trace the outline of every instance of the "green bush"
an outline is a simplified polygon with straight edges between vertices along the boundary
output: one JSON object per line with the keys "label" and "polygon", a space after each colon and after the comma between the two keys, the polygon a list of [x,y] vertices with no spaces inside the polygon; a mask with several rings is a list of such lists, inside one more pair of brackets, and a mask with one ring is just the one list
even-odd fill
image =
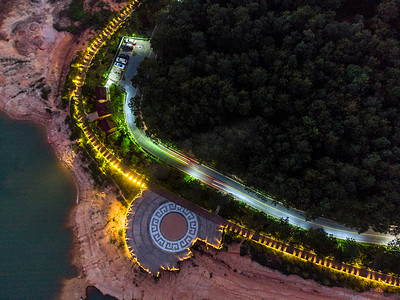
{"label": "green bush", "polygon": [[48,97],[51,92],[51,87],[46,85],[42,87],[41,90],[41,97],[42,99],[47,101],[48,99]]}
{"label": "green bush", "polygon": [[85,20],[89,18],[89,14],[83,9],[84,1],[82,0],[72,0],[69,6],[68,15],[72,20],[76,21],[80,21]]}
{"label": "green bush", "polygon": [[65,31],[69,32],[73,34],[77,33],[78,29],[77,31],[77,26],[73,25],[72,25],[65,27],[60,26],[58,23],[54,23],[52,27],[58,31]]}

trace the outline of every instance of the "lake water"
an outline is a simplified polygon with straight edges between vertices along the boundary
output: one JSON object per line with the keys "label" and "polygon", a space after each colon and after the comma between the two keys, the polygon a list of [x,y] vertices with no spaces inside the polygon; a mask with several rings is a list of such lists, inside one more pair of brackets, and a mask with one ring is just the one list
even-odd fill
{"label": "lake water", "polygon": [[0,299],[54,299],[60,291],[62,279],[77,276],[75,269],[70,265],[72,244],[72,231],[65,226],[70,211],[76,199],[76,190],[70,178],[58,161],[51,147],[47,142],[44,129],[31,123],[20,121],[13,121],[0,114]]}
{"label": "lake water", "polygon": [[117,298],[111,297],[113,296],[103,295],[98,289],[94,287],[87,287],[86,292],[87,293],[86,296],[87,296],[86,300],[117,300]]}

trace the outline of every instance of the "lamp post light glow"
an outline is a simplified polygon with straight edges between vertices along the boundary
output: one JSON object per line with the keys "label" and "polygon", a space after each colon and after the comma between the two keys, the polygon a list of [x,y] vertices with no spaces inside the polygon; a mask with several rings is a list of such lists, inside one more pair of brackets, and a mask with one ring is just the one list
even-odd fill
{"label": "lamp post light glow", "polygon": [[131,185],[135,185],[141,189],[145,189],[146,187],[144,180],[139,180],[140,177],[136,176],[132,173],[123,171],[124,167],[123,168],[118,159],[114,155],[112,149],[108,149],[100,140],[83,121],[85,112],[85,102],[81,94],[81,88],[85,83],[86,74],[92,63],[94,57],[102,46],[106,42],[107,38],[115,32],[125,20],[129,14],[133,11],[132,5],[133,1],[115,18],[109,22],[108,26],[94,39],[86,49],[82,59],[75,67],[79,70],[79,74],[75,78],[71,79],[75,86],[70,96],[70,105],[72,105],[72,115],[77,126],[82,130],[83,134],[82,145],[89,146],[92,150],[92,155],[98,163],[98,166],[102,173],[106,174],[107,165],[112,167],[121,174],[125,176]]}

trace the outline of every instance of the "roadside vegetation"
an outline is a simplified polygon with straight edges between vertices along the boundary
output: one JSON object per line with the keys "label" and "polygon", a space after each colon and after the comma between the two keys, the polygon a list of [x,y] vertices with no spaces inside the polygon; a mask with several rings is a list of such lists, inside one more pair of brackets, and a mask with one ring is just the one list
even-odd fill
{"label": "roadside vegetation", "polygon": [[[219,205],[219,215],[238,224],[271,237],[324,256],[391,274],[400,274],[400,259],[399,244],[388,247],[358,244],[352,241],[339,241],[327,235],[324,231],[312,230],[304,230],[291,226],[284,220],[278,220],[256,211],[228,195],[225,195],[162,163],[145,153],[130,138],[123,122],[122,106],[124,98],[123,89],[113,84],[110,88],[110,110],[118,126],[116,133],[107,136],[95,122],[85,121],[92,131],[102,142],[111,151],[126,165],[131,167],[132,171],[136,172],[144,176],[151,182],[192,202],[211,211],[215,211]],[[86,114],[95,111],[95,101],[94,92],[96,87],[104,85],[108,69],[112,61],[122,36],[140,32],[139,28],[146,28],[144,32],[149,35],[156,20],[155,13],[160,9],[159,2],[154,1],[155,6],[141,6],[125,24],[107,42],[96,55],[86,76],[85,85],[82,89],[82,106],[77,107]],[[133,187],[117,172],[110,168],[104,159],[89,146],[79,131],[72,125],[72,131],[71,140],[76,140],[94,160],[97,165],[97,171],[92,162],[88,167],[96,183],[102,185],[113,180],[122,188],[125,198],[129,199],[138,192],[138,188]],[[68,105],[68,97],[73,87],[71,80],[76,76],[80,58],[78,57],[72,62],[72,66],[65,86],[64,105]],[[150,16],[143,13],[148,11],[152,12]],[[145,22],[149,22],[150,27],[145,27]],[[71,116],[76,108],[72,107]],[[69,117],[65,122],[72,122]],[[151,63],[148,59],[144,65]],[[145,20],[139,17],[145,15]],[[105,173],[108,179],[103,179]]]}
{"label": "roadside vegetation", "polygon": [[400,123],[399,16],[400,2],[393,0],[355,2],[351,0],[333,1],[284,1],[270,0],[218,1],[192,0],[173,2],[156,29],[151,44],[157,55],[157,60],[147,60],[142,63],[133,82],[143,93],[143,100],[135,99],[136,114],[142,113],[149,134],[176,145],[180,149],[224,173],[235,175],[243,180],[246,185],[269,193],[279,202],[306,211],[310,219],[324,216],[364,232],[370,227],[383,233],[393,225],[400,226]]}
{"label": "roadside vegetation", "polygon": [[328,269],[310,262],[306,262],[299,258],[271,249],[251,240],[239,236],[234,233],[228,231],[224,233],[223,240],[224,250],[231,245],[236,245],[240,243],[240,256],[250,256],[252,260],[263,266],[278,270],[286,275],[295,274],[305,279],[312,279],[321,284],[327,286],[331,286],[349,288],[358,292],[362,292],[377,288],[382,290],[387,293],[400,293],[400,288],[394,287],[353,276],[339,271]]}
{"label": "roadside vegetation", "polygon": [[[140,6],[133,13],[117,31],[114,35],[110,37],[95,56],[86,75],[85,84],[82,88],[83,107],[79,108],[83,110],[85,115],[94,112],[96,109],[95,88],[105,85],[109,69],[121,40],[125,36],[139,36],[139,33],[144,33],[149,36],[155,25],[156,14],[165,4],[161,1],[148,1]],[[117,128],[115,132],[107,136],[104,131],[100,128],[98,121],[93,122],[86,120],[85,123],[90,129],[102,142],[115,155],[121,159],[121,162],[127,166],[131,166],[132,171],[147,177],[147,173],[146,168],[150,159],[137,145],[132,142],[125,126],[123,111],[123,105],[125,97],[125,93],[120,86],[114,84],[109,87],[109,98],[108,107],[117,126]],[[75,63],[76,68],[79,68],[79,63]],[[71,72],[72,77],[75,72]],[[68,88],[72,89],[72,85]]]}

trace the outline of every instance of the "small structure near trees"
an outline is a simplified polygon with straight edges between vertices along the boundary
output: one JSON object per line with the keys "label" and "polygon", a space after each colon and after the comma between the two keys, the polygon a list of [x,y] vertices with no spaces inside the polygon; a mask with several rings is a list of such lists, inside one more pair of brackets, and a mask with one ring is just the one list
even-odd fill
{"label": "small structure near trees", "polygon": [[113,121],[111,116],[112,116],[108,107],[108,102],[107,91],[106,87],[96,87],[95,93],[96,99],[96,108],[98,116],[99,123],[101,128],[107,133],[105,134],[109,134],[115,131],[117,127],[115,122]]}

